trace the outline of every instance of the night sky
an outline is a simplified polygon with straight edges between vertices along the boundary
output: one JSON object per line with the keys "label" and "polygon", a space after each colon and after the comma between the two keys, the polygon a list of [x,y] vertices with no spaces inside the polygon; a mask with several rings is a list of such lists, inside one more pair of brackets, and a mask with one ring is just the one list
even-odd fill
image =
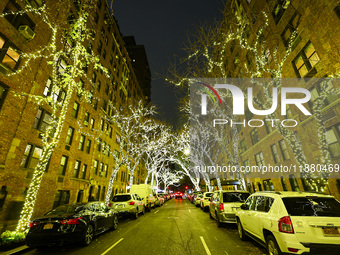
{"label": "night sky", "polygon": [[187,40],[187,36],[194,32],[199,24],[222,18],[222,14],[225,0],[124,0],[113,0],[113,11],[116,18],[122,34],[126,36],[133,35],[137,44],[142,44],[145,46],[152,75],[152,93],[151,97],[152,103],[159,107],[160,118],[164,119],[169,123],[176,124],[177,120],[177,113],[176,94],[172,86],[166,86],[162,76],[166,71],[170,63],[173,59],[174,55],[184,56],[186,54],[181,50],[184,44]]}

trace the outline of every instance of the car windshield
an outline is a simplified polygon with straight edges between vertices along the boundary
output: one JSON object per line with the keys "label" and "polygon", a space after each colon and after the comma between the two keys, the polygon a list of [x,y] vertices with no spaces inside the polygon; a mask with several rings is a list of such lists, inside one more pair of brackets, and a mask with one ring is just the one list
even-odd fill
{"label": "car windshield", "polygon": [[206,192],[205,197],[210,197],[214,194],[212,193],[207,193]]}
{"label": "car windshield", "polygon": [[223,193],[223,202],[245,202],[247,198],[248,198],[250,194],[248,193],[233,192],[229,192],[227,193]]}
{"label": "car windshield", "polygon": [[288,214],[292,216],[323,216],[336,217],[340,217],[340,203],[332,197],[287,197],[282,199],[286,207]]}
{"label": "car windshield", "polygon": [[118,196],[114,196],[113,201],[114,202],[122,202],[126,201],[131,200],[131,196],[129,195],[116,195]]}
{"label": "car windshield", "polygon": [[63,205],[56,208],[51,211],[50,211],[45,214],[46,216],[51,215],[59,215],[63,214],[76,213],[74,212],[79,211],[82,206],[67,205]]}

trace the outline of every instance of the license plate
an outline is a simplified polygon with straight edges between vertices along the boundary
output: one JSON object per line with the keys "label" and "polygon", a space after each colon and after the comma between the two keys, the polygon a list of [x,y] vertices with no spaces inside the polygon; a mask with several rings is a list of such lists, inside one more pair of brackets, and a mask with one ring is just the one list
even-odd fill
{"label": "license plate", "polygon": [[322,228],[324,236],[340,236],[340,234],[338,228],[334,227],[325,227],[323,228]]}
{"label": "license plate", "polygon": [[124,204],[120,204],[115,207],[117,208],[124,208],[126,206]]}
{"label": "license plate", "polygon": [[43,229],[52,229],[53,228],[53,224],[45,224]]}

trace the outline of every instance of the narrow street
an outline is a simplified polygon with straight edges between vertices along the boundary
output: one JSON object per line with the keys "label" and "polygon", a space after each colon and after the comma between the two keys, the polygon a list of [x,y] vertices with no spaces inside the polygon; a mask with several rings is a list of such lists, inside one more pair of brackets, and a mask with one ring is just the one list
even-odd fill
{"label": "narrow street", "polygon": [[203,255],[207,254],[218,255],[242,255],[246,254],[253,255],[260,255],[265,254],[265,250],[254,242],[250,241],[242,242],[238,237],[236,225],[226,225],[221,228],[218,228],[215,221],[209,218],[209,214],[196,207],[187,200],[172,199],[159,208],[156,208],[135,220],[123,219],[120,221],[119,228],[115,231],[107,232],[95,237],[92,243],[87,247],[81,247],[75,244],[64,246],[66,247],[49,247],[39,250],[36,249],[24,254],[96,254],[100,255],[111,254],[132,255],[130,254],[149,255],[157,254],[180,255]]}

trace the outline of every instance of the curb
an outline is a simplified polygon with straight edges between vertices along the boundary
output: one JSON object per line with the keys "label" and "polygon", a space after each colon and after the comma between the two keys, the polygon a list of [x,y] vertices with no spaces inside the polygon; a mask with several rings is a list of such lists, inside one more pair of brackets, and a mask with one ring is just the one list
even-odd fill
{"label": "curb", "polygon": [[22,245],[24,246],[21,246],[11,250],[5,251],[0,252],[0,255],[14,255],[14,254],[16,255],[23,254],[33,249],[33,248],[26,245]]}

